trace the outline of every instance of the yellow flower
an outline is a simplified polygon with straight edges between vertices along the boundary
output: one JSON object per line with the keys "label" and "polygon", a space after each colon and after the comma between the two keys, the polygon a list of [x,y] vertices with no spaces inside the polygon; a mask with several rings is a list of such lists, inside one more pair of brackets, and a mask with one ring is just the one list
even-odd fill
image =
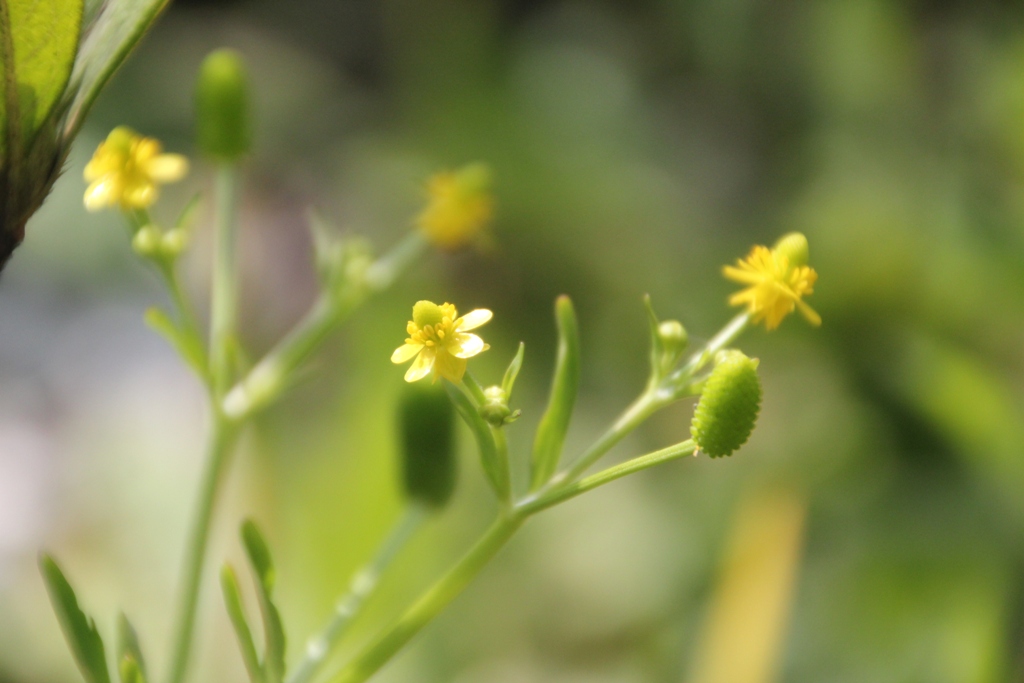
{"label": "yellow flower", "polygon": [[418,301],[413,308],[413,320],[406,325],[409,336],[404,345],[395,350],[391,358],[392,362],[398,364],[417,358],[405,375],[406,382],[415,382],[433,372],[434,382],[439,376],[458,383],[465,374],[467,359],[490,348],[479,336],[467,332],[489,322],[493,313],[486,309],[476,309],[457,319],[456,307],[449,303],[438,305],[428,301]]}
{"label": "yellow flower", "polygon": [[783,319],[797,308],[814,327],[821,324],[820,316],[802,300],[803,296],[812,294],[818,274],[806,264],[807,253],[806,238],[798,233],[791,233],[780,240],[773,250],[763,246],[755,246],[747,258],[739,260],[736,267],[725,266],[723,270],[724,277],[749,286],[730,297],[729,302],[733,306],[745,305],[754,322],[764,321],[768,331],[777,328]]}
{"label": "yellow flower", "polygon": [[468,245],[478,238],[493,218],[494,210],[494,201],[490,191],[491,173],[486,164],[470,164],[454,172],[442,172],[432,176],[427,185],[428,204],[416,219],[416,224],[430,242],[443,249],[454,250]]}
{"label": "yellow flower", "polygon": [[88,211],[96,211],[109,206],[118,206],[123,210],[147,208],[156,200],[158,195],[158,184],[177,181],[184,177],[188,170],[188,163],[185,157],[175,154],[163,154],[161,143],[153,138],[145,138],[124,126],[115,128],[99,146],[84,171],[84,179],[91,183],[85,193],[84,202]]}

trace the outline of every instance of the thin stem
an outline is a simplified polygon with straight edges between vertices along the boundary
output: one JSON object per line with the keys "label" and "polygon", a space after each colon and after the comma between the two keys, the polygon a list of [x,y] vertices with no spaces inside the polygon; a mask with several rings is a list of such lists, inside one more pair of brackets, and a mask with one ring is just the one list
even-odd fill
{"label": "thin stem", "polygon": [[414,262],[420,257],[428,245],[422,234],[418,231],[412,231],[390,250],[371,265],[365,275],[366,284],[373,291],[384,291]]}
{"label": "thin stem", "polygon": [[390,566],[397,555],[407,544],[428,517],[429,511],[422,505],[411,502],[380,546],[375,557],[355,574],[346,593],[337,602],[331,618],[320,632],[309,639],[304,656],[287,679],[286,683],[307,683],[315,677],[332,649],[339,641],[364,604],[375,591],[383,574]]}
{"label": "thin stem", "polygon": [[750,314],[743,313],[736,316],[699,350],[693,353],[683,366],[663,381],[647,389],[625,410],[611,427],[566,470],[556,476],[536,496],[532,496],[527,500],[538,500],[544,493],[557,489],[561,484],[575,480],[600,458],[654,413],[679,398],[679,388],[689,387],[693,375],[711,361],[715,353],[730,344],[749,326]]}
{"label": "thin stem", "polygon": [[369,267],[362,283],[351,283],[340,292],[324,291],[300,323],[253,367],[249,373],[227,393],[223,406],[225,413],[233,419],[241,419],[271,404],[288,385],[294,373],[370,294],[386,289],[422,252],[426,244],[417,232],[411,234]]}
{"label": "thin stem", "polygon": [[369,678],[387,662],[462,591],[507,542],[523,523],[525,517],[517,515],[500,516],[461,560],[418,599],[391,627],[364,649],[332,679],[332,683],[361,683]]}
{"label": "thin stem", "polygon": [[178,615],[174,638],[172,666],[168,683],[182,683],[189,661],[197,606],[211,524],[218,496],[238,433],[238,427],[218,414],[212,426],[206,458],[206,468],[203,477],[196,511],[188,539],[183,571],[184,583],[181,589]]}
{"label": "thin stem", "polygon": [[550,485],[544,488],[549,490],[556,488],[562,483],[573,481],[657,410],[664,406],[665,402],[657,398],[653,392],[644,392],[625,410],[611,427],[566,470],[553,478]]}
{"label": "thin stem", "polygon": [[221,397],[225,393],[231,381],[230,350],[236,333],[238,296],[238,279],[236,245],[237,221],[237,168],[231,164],[223,164],[218,169],[216,179],[215,249],[211,311],[210,348],[211,372],[215,396]]}
{"label": "thin stem", "polygon": [[538,498],[520,503],[515,509],[518,514],[531,515],[622,477],[669,461],[693,454],[697,448],[693,440],[688,440],[678,444],[635,458],[592,475],[577,482],[564,485]]}

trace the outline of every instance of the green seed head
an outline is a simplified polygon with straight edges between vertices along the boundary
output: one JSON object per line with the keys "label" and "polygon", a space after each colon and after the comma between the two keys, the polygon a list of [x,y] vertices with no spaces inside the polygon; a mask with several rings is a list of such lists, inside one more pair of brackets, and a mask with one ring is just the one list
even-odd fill
{"label": "green seed head", "polygon": [[233,50],[222,49],[212,52],[204,61],[200,70],[196,92],[197,128],[199,146],[205,154],[222,161],[234,161],[248,152],[251,144],[251,120],[247,72],[239,54]]}
{"label": "green seed head", "polygon": [[430,301],[422,300],[416,303],[413,308],[413,321],[421,328],[431,325],[436,325],[442,321],[443,317],[443,313],[440,306]]}
{"label": "green seed head", "polygon": [[454,409],[442,384],[417,383],[405,385],[400,405],[399,420],[403,488],[410,499],[438,508],[446,504],[454,491],[457,475]]}
{"label": "green seed head", "polygon": [[734,451],[747,441],[754,427],[760,406],[762,391],[757,371],[757,362],[738,351],[729,351],[719,354],[716,366],[709,377],[695,411],[691,427],[691,434],[699,449],[713,458],[731,455]]}

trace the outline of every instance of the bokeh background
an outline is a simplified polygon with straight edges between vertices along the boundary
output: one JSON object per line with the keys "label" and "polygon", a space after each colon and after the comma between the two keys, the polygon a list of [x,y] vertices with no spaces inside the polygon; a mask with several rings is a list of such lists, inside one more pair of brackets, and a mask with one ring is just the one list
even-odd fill
{"label": "bokeh background", "polygon": [[[622,480],[533,520],[462,596],[378,677],[381,682],[801,682],[986,683],[1024,678],[1024,6],[995,0],[727,0],[392,0],[176,1],[100,100],[58,185],[0,283],[0,682],[79,681],[36,571],[36,553],[44,546],[60,558],[84,605],[110,635],[119,608],[133,617],[154,669],[163,670],[182,543],[199,472],[205,413],[203,391],[141,316],[163,297],[154,277],[133,258],[119,217],[81,208],[83,162],[111,127],[125,123],[193,156],[192,81],[203,55],[224,44],[242,50],[251,69],[259,131],[244,194],[244,339],[255,358],[298,319],[316,294],[306,217],[309,210],[385,249],[410,229],[429,173],[480,159],[493,165],[498,206],[493,248],[475,253],[430,255],[326,345],[307,380],[257,422],[237,459],[211,558],[238,558],[237,522],[250,514],[267,529],[279,566],[279,593],[294,660],[349,578],[397,517],[394,408],[403,373],[388,362],[415,299],[428,298],[496,311],[475,374],[493,383],[522,339],[528,356],[514,402],[526,415],[510,429],[513,448],[524,456],[545,398],[554,349],[553,299],[565,292],[577,303],[583,338],[583,386],[566,452],[578,454],[643,386],[646,358],[645,292],[663,317],[679,317],[695,339],[710,337],[730,316],[720,266],[792,229],[806,232],[820,280],[811,302],[825,322],[814,330],[796,316],[771,335],[758,328],[742,340],[744,351],[761,359],[766,404],[751,443],[729,460],[689,459]],[[457,499],[408,550],[352,638],[356,645],[443,570],[484,527],[495,509],[464,433]],[[244,674],[211,572],[203,598],[198,680],[243,681]],[[653,420],[616,450],[609,462],[685,439],[692,404],[679,404]],[[210,191],[210,169],[198,160],[188,181],[167,190],[154,212],[168,222],[193,193]],[[187,268],[188,290],[205,307],[209,210]]]}

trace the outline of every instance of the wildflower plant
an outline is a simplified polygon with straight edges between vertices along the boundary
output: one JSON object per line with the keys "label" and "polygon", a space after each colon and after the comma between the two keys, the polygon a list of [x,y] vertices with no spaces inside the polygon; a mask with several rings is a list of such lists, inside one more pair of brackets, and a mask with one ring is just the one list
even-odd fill
{"label": "wildflower plant", "polygon": [[[493,318],[490,309],[475,309],[460,316],[454,303],[414,302],[403,336],[397,319],[392,363],[405,366],[406,387],[398,413],[405,510],[376,553],[344,589],[328,621],[288,658],[286,629],[275,601],[275,571],[269,547],[252,521],[241,524],[241,539],[254,579],[260,626],[245,609],[237,569],[224,564],[220,575],[224,604],[237,637],[241,657],[253,683],[357,683],[369,679],[457,596],[529,518],[630,474],[688,456],[728,457],[744,444],[752,433],[763,396],[756,361],[733,347],[742,333],[760,321],[771,331],[796,309],[815,326],[821,321],[803,299],[811,294],[817,274],[808,265],[807,239],[794,232],[770,247],[759,246],[724,275],[746,286],[729,301],[745,308],[707,341],[693,348],[681,322],[658,318],[648,297],[644,300],[650,339],[648,378],[641,393],[583,452],[570,456],[564,452],[580,384],[581,352],[576,313],[569,296],[556,299],[557,351],[548,400],[527,453],[511,453],[505,430],[517,428],[516,381],[525,366],[525,347],[520,343],[501,378],[482,382],[469,370],[470,361],[489,348],[480,329]],[[428,182],[428,201],[405,238],[378,257],[363,239],[338,240],[318,219],[311,221],[321,293],[305,317],[248,370],[239,365],[237,241],[239,168],[249,150],[248,85],[240,55],[219,50],[204,61],[197,90],[199,144],[214,169],[214,253],[209,321],[200,321],[179,284],[178,261],[187,253],[197,200],[186,205],[170,229],[155,224],[147,210],[158,198],[157,185],[180,178],[189,166],[184,158],[163,151],[159,143],[123,127],[112,132],[86,168],[86,207],[118,210],[127,221],[134,251],[150,265],[169,291],[172,311],[149,310],[146,320],[174,346],[208,391],[210,426],[204,474],[185,551],[182,584],[167,671],[159,677],[168,683],[182,683],[188,678],[202,578],[208,570],[209,534],[240,437],[252,416],[280,398],[318,348],[363,303],[390,285],[432,247],[447,250],[473,245],[485,234],[493,215],[490,171],[480,163],[437,175]],[[497,502],[497,514],[488,529],[437,581],[351,655],[340,669],[328,673],[324,663],[346,640],[351,624],[426,519],[445,507],[457,483],[454,435],[455,415],[467,425],[477,447],[481,467]],[[54,559],[44,554],[40,567],[71,650],[88,683],[143,683],[152,679],[135,629],[123,618],[111,669],[102,634],[79,607],[75,593]],[[613,447],[658,411],[686,397],[698,397],[689,434],[680,433],[676,444],[591,472]],[[515,490],[510,473],[512,461],[527,460],[530,474],[525,490]]]}

